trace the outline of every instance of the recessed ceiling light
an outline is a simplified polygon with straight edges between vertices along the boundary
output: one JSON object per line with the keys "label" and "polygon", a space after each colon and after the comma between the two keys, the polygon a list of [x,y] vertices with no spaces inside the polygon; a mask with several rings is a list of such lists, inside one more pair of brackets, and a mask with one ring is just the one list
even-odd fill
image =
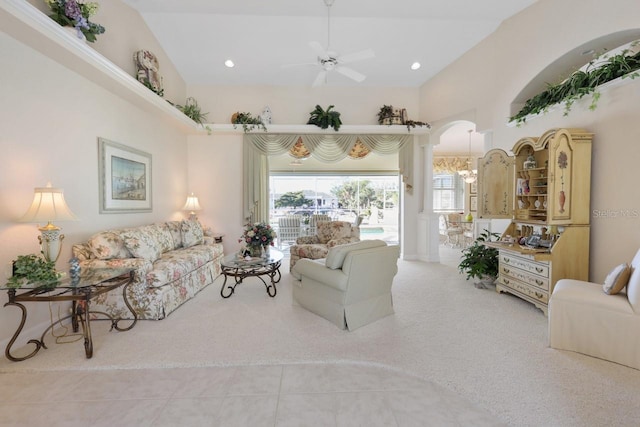
{"label": "recessed ceiling light", "polygon": [[234,67],[235,64],[234,63],[232,60],[228,59],[229,60],[226,60],[224,64],[225,64],[226,67],[230,68]]}
{"label": "recessed ceiling light", "polygon": [[418,70],[421,66],[422,65],[418,62],[414,62],[411,66],[411,69],[414,70]]}

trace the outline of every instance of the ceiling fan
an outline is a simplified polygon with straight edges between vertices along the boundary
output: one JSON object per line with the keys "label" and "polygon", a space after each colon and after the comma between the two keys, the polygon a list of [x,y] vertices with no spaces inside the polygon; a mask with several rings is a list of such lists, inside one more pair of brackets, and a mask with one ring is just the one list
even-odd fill
{"label": "ceiling fan", "polygon": [[316,65],[322,67],[311,86],[316,87],[326,83],[329,72],[335,71],[359,83],[365,80],[366,76],[351,68],[343,65],[354,62],[375,57],[375,53],[372,49],[368,49],[350,54],[341,55],[331,50],[330,44],[331,40],[330,10],[335,0],[323,0],[327,8],[327,48],[323,48],[322,44],[316,41],[309,42],[309,46],[313,49],[317,56],[317,62],[309,64],[297,64],[300,65]]}

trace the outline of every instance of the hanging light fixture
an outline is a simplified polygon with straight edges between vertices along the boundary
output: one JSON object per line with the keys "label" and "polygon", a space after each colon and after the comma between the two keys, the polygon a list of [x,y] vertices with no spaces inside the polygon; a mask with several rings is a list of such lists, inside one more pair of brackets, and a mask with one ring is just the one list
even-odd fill
{"label": "hanging light fixture", "polygon": [[467,169],[459,171],[458,172],[462,177],[466,183],[470,184],[476,181],[477,177],[477,170],[471,168],[471,133],[474,131],[471,129],[467,132],[469,132],[469,150],[468,154],[469,154],[467,161]]}

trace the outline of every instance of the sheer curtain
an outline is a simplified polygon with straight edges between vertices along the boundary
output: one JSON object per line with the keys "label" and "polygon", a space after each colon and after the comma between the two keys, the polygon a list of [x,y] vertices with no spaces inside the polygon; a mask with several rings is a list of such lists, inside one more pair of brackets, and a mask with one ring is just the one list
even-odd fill
{"label": "sheer curtain", "polygon": [[244,199],[243,203],[244,221],[249,222],[268,222],[269,214],[269,200],[268,177],[269,173],[268,156],[284,154],[290,150],[300,140],[315,159],[327,163],[337,162],[348,156],[358,141],[372,152],[384,155],[399,152],[399,169],[408,193],[413,189],[413,135],[368,135],[286,134],[244,134],[243,142],[244,160]]}

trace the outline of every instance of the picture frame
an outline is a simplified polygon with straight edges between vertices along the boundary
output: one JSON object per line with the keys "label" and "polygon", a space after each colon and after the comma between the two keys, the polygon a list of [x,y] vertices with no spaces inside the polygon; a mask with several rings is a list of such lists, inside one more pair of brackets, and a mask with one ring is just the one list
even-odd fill
{"label": "picture frame", "polygon": [[475,212],[477,211],[477,196],[470,196],[470,211]]}
{"label": "picture frame", "polygon": [[127,213],[152,212],[152,155],[143,151],[99,137],[98,142],[99,196],[99,210],[100,214],[115,213]]}
{"label": "picture frame", "polygon": [[470,194],[477,194],[477,181],[473,181],[475,182],[470,183]]}

